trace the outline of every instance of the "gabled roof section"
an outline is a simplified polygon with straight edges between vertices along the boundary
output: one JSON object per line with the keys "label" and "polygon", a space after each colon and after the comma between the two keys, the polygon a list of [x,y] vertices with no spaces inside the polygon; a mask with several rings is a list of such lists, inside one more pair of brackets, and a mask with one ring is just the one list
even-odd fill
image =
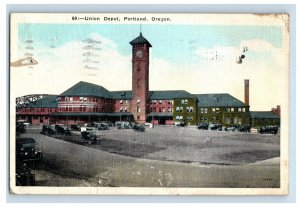
{"label": "gabled roof section", "polygon": [[150,47],[152,47],[152,46],[148,40],[143,37],[141,32],[140,31],[140,35],[129,43],[132,45],[139,44],[146,44]]}
{"label": "gabled roof section", "polygon": [[94,84],[81,81],[76,84],[61,94],[59,95],[62,96],[84,96],[82,97],[88,96],[95,97],[112,98],[109,91],[105,88],[101,86]]}
{"label": "gabled roof section", "polygon": [[170,100],[178,98],[195,98],[195,96],[184,90],[167,90],[165,91],[149,91],[149,99],[152,100]]}
{"label": "gabled roof section", "polygon": [[195,94],[195,95],[198,99],[198,106],[201,107],[244,107],[245,105],[243,102],[230,95],[230,94],[225,93],[223,94]]}
{"label": "gabled roof section", "polygon": [[122,100],[128,100],[132,99],[132,91],[128,91],[130,90],[126,91],[111,91],[110,93],[113,99]]}
{"label": "gabled roof section", "polygon": [[56,95],[48,95],[34,102],[31,102],[22,106],[23,109],[23,107],[30,108],[57,108],[58,106],[58,96]]}
{"label": "gabled roof section", "polygon": [[252,111],[254,112],[250,112],[250,118],[265,119],[279,119],[280,117],[280,116],[270,111]]}

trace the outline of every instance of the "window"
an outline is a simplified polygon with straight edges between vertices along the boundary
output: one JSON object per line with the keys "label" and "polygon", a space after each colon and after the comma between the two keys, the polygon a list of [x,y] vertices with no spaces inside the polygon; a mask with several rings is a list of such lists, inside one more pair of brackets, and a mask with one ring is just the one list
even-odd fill
{"label": "window", "polygon": [[127,107],[124,107],[124,111],[127,112]]}
{"label": "window", "polygon": [[162,104],[162,100],[159,100],[159,104]]}
{"label": "window", "polygon": [[140,120],[140,116],[137,116],[137,120]]}
{"label": "window", "polygon": [[67,107],[69,106],[66,106],[66,110],[67,112],[69,108]]}
{"label": "window", "polygon": [[79,110],[82,111],[82,105],[80,105]]}
{"label": "window", "polygon": [[140,79],[138,79],[137,82],[137,87],[140,87]]}
{"label": "window", "polygon": [[120,107],[120,112],[124,111],[123,110],[123,107]]}
{"label": "window", "polygon": [[65,102],[69,102],[70,101],[69,97],[65,97]]}
{"label": "window", "polygon": [[212,108],[212,109],[213,114],[216,110],[215,108]]}
{"label": "window", "polygon": [[120,100],[120,104],[123,104],[123,100]]}
{"label": "window", "polygon": [[140,100],[138,98],[137,103],[140,103]]}
{"label": "window", "polygon": [[231,108],[231,112],[234,112],[235,111],[234,108]]}
{"label": "window", "polygon": [[242,108],[238,108],[238,112],[241,112],[242,110]]}
{"label": "window", "polygon": [[204,108],[200,108],[200,113],[203,114],[204,112]]}
{"label": "window", "polygon": [[171,107],[168,107],[168,112],[171,112]]}
{"label": "window", "polygon": [[193,107],[186,107],[186,111],[189,112],[193,112]]}
{"label": "window", "polygon": [[225,117],[225,122],[226,124],[230,124],[230,118],[229,117]]}
{"label": "window", "polygon": [[80,101],[82,102],[83,101],[83,97],[80,97]]}
{"label": "window", "polygon": [[183,111],[183,107],[176,107],[176,112],[182,112]]}
{"label": "window", "polygon": [[162,108],[159,108],[159,112],[162,112]]}
{"label": "window", "polygon": [[176,116],[176,120],[182,120],[183,118],[183,116]]}
{"label": "window", "polygon": [[192,121],[193,119],[193,117],[189,116],[187,118],[188,121]]}
{"label": "window", "polygon": [[139,62],[137,65],[137,70],[140,71],[141,67]]}
{"label": "window", "polygon": [[226,111],[229,112],[232,110],[230,108],[226,108]]}
{"label": "window", "polygon": [[208,113],[208,108],[204,108],[204,113]]}
{"label": "window", "polygon": [[84,97],[83,100],[85,103],[87,101],[87,97]]}
{"label": "window", "polygon": [[70,97],[70,102],[74,101],[73,100],[73,97]]}
{"label": "window", "polygon": [[141,111],[140,107],[137,107],[137,112],[140,113]]}
{"label": "window", "polygon": [[165,112],[165,107],[163,107],[162,110],[162,112]]}
{"label": "window", "polygon": [[69,109],[69,111],[72,111],[72,106],[70,106]]}
{"label": "window", "polygon": [[184,99],[182,99],[181,102],[181,104],[184,104]]}
{"label": "window", "polygon": [[245,108],[242,108],[242,112],[245,112]]}
{"label": "window", "polygon": [[216,108],[216,113],[219,113],[220,109],[218,108]]}

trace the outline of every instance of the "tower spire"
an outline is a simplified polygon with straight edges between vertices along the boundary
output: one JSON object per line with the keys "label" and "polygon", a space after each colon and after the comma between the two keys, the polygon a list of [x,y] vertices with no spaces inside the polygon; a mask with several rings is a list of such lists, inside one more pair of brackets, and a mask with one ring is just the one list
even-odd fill
{"label": "tower spire", "polygon": [[140,36],[142,36],[142,25],[140,23]]}

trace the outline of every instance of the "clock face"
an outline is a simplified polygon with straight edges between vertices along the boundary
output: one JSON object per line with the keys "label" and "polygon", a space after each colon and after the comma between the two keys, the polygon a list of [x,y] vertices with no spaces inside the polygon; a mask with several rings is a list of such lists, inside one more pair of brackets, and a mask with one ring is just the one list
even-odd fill
{"label": "clock face", "polygon": [[136,55],[139,59],[140,58],[143,56],[143,52],[140,50],[139,49],[136,53]]}

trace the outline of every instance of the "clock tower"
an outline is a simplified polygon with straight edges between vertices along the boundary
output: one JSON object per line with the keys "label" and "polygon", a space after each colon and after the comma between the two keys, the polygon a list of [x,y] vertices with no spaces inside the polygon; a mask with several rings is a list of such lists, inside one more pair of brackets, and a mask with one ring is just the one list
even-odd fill
{"label": "clock tower", "polygon": [[142,36],[141,32],[140,35],[129,43],[132,45],[132,94],[131,111],[134,116],[134,120],[139,123],[144,123],[146,120],[147,108],[149,89],[149,48],[153,46]]}

